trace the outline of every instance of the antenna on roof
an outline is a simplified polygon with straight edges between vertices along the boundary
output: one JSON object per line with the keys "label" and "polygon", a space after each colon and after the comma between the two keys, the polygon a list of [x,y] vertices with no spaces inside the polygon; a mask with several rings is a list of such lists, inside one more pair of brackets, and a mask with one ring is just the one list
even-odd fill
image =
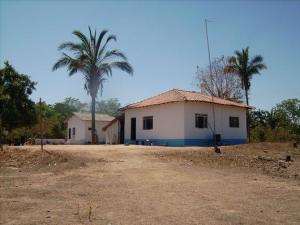
{"label": "antenna on roof", "polygon": [[[211,20],[204,19],[206,20],[204,20],[205,24],[206,38],[208,53],[209,64],[210,76],[213,81],[212,72],[211,56],[210,49],[209,40],[208,36],[208,32],[207,23],[210,22],[214,22]],[[213,120],[213,142],[215,149],[217,148],[215,127],[215,113],[214,98],[213,94],[211,94],[212,100],[212,104]]]}

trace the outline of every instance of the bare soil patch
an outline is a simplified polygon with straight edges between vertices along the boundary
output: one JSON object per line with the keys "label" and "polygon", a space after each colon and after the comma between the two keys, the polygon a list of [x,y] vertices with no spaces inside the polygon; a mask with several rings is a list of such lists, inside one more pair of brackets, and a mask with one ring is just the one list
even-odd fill
{"label": "bare soil patch", "polygon": [[[195,148],[167,151],[153,152],[155,156],[164,160],[175,160],[180,162],[184,165],[192,165],[205,166],[213,168],[226,169],[224,168],[244,169],[251,170],[255,172],[280,177],[299,180],[300,182],[300,148],[293,148],[292,143],[255,143],[251,144],[248,144],[232,146],[225,146],[221,147],[221,155],[214,152],[213,148],[207,149],[193,149]],[[291,160],[287,160],[287,157],[291,157]]]}
{"label": "bare soil patch", "polygon": [[[258,156],[269,156],[272,144],[263,144],[267,152],[261,153],[261,146],[253,147],[254,151],[249,151],[247,146],[225,147],[221,149],[225,156],[215,159],[210,148],[179,148],[144,146],[124,146],[120,145],[112,146],[44,146],[48,152],[42,152],[35,146],[14,149],[10,149],[1,155],[0,164],[0,224],[11,225],[83,225],[142,225],[146,224],[181,225],[185,224],[190,225],[235,225],[239,224],[248,225],[280,225],[284,224],[295,225],[300,224],[300,184],[293,178],[284,178],[267,174],[258,169],[254,169],[241,165],[242,162],[232,159],[229,153],[234,152],[250,158]],[[282,144],[278,149],[278,157],[283,153]],[[296,152],[292,159],[296,158],[289,167],[298,161]],[[277,151],[273,151],[272,156],[277,159]]]}

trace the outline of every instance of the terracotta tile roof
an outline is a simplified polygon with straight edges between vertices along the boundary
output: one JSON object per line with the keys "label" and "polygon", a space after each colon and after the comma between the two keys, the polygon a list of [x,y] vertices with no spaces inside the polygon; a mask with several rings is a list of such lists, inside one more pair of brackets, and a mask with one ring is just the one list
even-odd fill
{"label": "terracotta tile roof", "polygon": [[149,106],[175,102],[202,102],[213,103],[222,105],[237,106],[237,107],[250,108],[252,108],[243,103],[239,103],[219,98],[206,95],[199,92],[192,91],[188,91],[177,89],[173,89],[168,91],[167,91],[153,97],[145,99],[145,100],[125,106],[122,110],[145,107]]}
{"label": "terracotta tile roof", "polygon": [[[109,122],[115,119],[115,117],[110,116],[106,114],[97,114],[96,112],[95,119],[96,121]],[[81,120],[90,121],[92,120],[91,115],[91,113],[75,113],[73,114],[81,119]]]}

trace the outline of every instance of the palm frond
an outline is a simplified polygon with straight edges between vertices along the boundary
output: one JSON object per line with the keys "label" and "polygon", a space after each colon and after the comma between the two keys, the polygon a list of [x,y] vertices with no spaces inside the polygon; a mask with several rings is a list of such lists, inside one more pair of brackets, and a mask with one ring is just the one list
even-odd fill
{"label": "palm frond", "polygon": [[78,72],[78,69],[75,67],[74,67],[70,69],[69,72],[69,76],[71,76]]}
{"label": "palm frond", "polygon": [[268,69],[267,68],[267,66],[263,63],[259,63],[261,64],[257,64],[255,65],[258,70]]}
{"label": "palm frond", "polygon": [[115,35],[109,35],[108,39],[107,37],[105,44],[101,47],[103,48],[100,48],[100,50],[98,54],[99,59],[100,58],[102,54],[106,51],[106,48],[107,44],[113,40],[116,41],[117,40]]}
{"label": "palm frond", "polygon": [[250,64],[254,65],[255,64],[263,62],[263,57],[261,55],[257,55],[255,56],[251,59]]}
{"label": "palm frond", "polygon": [[127,59],[127,58],[124,53],[119,50],[115,49],[110,51],[107,51],[105,54],[102,60],[100,61],[104,61],[115,57],[118,57],[126,61]]}
{"label": "palm frond", "polygon": [[61,44],[60,44],[58,48],[58,50],[63,50],[65,49],[73,51],[81,51],[82,49],[82,45],[80,44],[75,43],[71,42],[66,42]]}
{"label": "palm frond", "polygon": [[112,68],[117,68],[121,70],[126,72],[131,75],[133,74],[133,69],[131,65],[126,61],[115,61],[117,62],[112,62],[111,65]]}
{"label": "palm frond", "polygon": [[95,36],[92,35],[92,32],[90,26],[87,28],[89,29],[90,41],[90,42],[94,49],[95,43]]}
{"label": "palm frond", "polygon": [[88,39],[84,34],[79,31],[75,30],[74,32],[73,30],[73,35],[77,36],[82,42],[84,47],[87,52],[91,53],[90,48],[90,43]]}
{"label": "palm frond", "polygon": [[107,80],[106,78],[102,77],[100,77],[99,81],[100,85],[99,90],[100,88],[100,94],[102,97],[103,92],[104,84]]}
{"label": "palm frond", "polygon": [[112,68],[110,64],[108,63],[102,63],[98,68],[98,74],[106,74],[108,76],[112,76]]}
{"label": "palm frond", "polygon": [[63,54],[63,56],[53,65],[52,70],[53,71],[54,71],[62,67],[67,66],[71,63],[71,60],[69,56],[65,54]]}
{"label": "palm frond", "polygon": [[233,53],[235,53],[237,59],[242,58],[242,52],[241,52],[237,50]]}
{"label": "palm frond", "polygon": [[107,77],[112,75],[112,69],[119,69],[133,75],[133,67],[128,63],[127,58],[124,53],[119,50],[115,49],[112,50],[108,49],[108,44],[112,41],[116,41],[116,36],[112,35],[107,36],[108,30],[103,30],[98,36],[96,30],[92,31],[91,27],[88,27],[88,36],[76,30],[72,33],[79,39],[79,43],[67,42],[61,44],[58,49],[71,53],[70,55],[63,52],[61,58],[54,64],[52,69],[55,70],[62,67],[66,67],[69,76],[79,72],[84,75],[85,81],[84,87],[88,94],[95,97],[100,89],[102,95],[103,85]]}
{"label": "palm frond", "polygon": [[236,57],[232,56],[233,57],[229,57],[228,62],[230,64],[235,64],[236,62]]}
{"label": "palm frond", "polygon": [[267,66],[265,65],[263,61],[264,61],[262,56],[261,55],[257,55],[255,56],[251,59],[250,64],[249,66],[252,67],[256,67],[260,70],[267,69]]}
{"label": "palm frond", "polygon": [[95,49],[97,56],[100,48],[100,46],[102,41],[104,37],[108,31],[109,30],[103,30],[100,34],[98,38],[97,43]]}
{"label": "palm frond", "polygon": [[249,90],[251,83],[252,76],[255,74],[260,74],[261,69],[266,69],[266,65],[263,62],[263,57],[259,55],[255,56],[250,60],[249,55],[249,47],[245,47],[247,48],[242,49],[242,51],[235,51],[235,57],[230,60],[230,66],[234,68],[239,76],[241,81],[242,87],[244,89],[247,91]]}

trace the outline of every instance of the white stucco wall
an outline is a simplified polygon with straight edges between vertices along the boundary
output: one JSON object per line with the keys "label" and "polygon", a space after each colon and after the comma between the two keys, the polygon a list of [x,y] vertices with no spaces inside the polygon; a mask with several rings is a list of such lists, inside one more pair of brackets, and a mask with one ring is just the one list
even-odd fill
{"label": "white stucco wall", "polygon": [[[74,144],[78,144],[87,142],[86,141],[86,127],[85,122],[81,120],[76,116],[72,116],[68,121],[67,137],[69,142],[69,143]],[[69,139],[69,128],[71,128],[71,139]],[[75,128],[75,135],[73,135],[73,128]]]}
{"label": "white stucco wall", "polygon": [[[98,136],[98,139],[99,143],[105,143],[105,134],[102,129],[105,126],[110,122],[98,121],[96,121],[96,132]],[[91,121],[84,121],[85,125],[86,136],[86,140],[90,142],[91,140],[91,130],[88,129],[92,127]]]}
{"label": "white stucco wall", "polygon": [[[197,103],[187,102],[185,103],[171,103],[135,109],[130,109],[125,111],[125,139],[130,141],[131,127],[131,118],[136,117],[136,139],[212,139],[213,120],[212,107],[210,103]],[[247,135],[246,130],[246,109],[238,107],[218,105],[215,105],[216,129],[216,133],[221,135],[221,139],[246,139]],[[208,126],[211,126],[211,129],[207,128],[195,128],[195,114],[208,114]],[[153,130],[143,130],[143,117],[147,116],[153,116]],[[239,117],[239,128],[233,128],[229,127],[229,116]]]}
{"label": "white stucco wall", "polygon": [[[75,115],[68,120],[68,123],[67,138],[69,138],[68,131],[69,133],[69,128],[73,129],[74,126],[75,128],[75,135],[72,134],[71,138],[68,143],[75,144],[83,144],[89,142],[91,142],[91,130],[88,129],[91,128],[91,121],[84,121]],[[96,130],[98,137],[98,138],[99,143],[105,143],[105,134],[102,130],[102,128],[108,124],[109,122],[100,121],[96,121]]]}
{"label": "white stucco wall", "polygon": [[119,121],[117,121],[112,124],[112,125],[108,127],[104,133],[105,133],[105,143],[108,144],[116,144],[118,143],[119,127]]}
{"label": "white stucco wall", "polygon": [[[165,104],[135,109],[130,109],[125,111],[125,139],[130,139],[131,129],[131,118],[136,117],[136,139],[182,139],[184,136],[184,103],[172,103],[170,104]],[[147,116],[153,116],[153,130],[143,130],[143,117]]]}
{"label": "white stucco wall", "polygon": [[[213,119],[213,114],[212,105],[208,103],[193,103],[189,102],[185,104],[184,108],[185,116],[185,139],[212,139]],[[246,111],[244,108],[228,106],[220,105],[215,105],[215,121],[216,133],[221,135],[221,139],[246,139],[247,135],[246,128]],[[195,114],[208,114],[208,128],[195,128]],[[229,116],[239,117],[239,128],[233,128],[229,126]]]}

